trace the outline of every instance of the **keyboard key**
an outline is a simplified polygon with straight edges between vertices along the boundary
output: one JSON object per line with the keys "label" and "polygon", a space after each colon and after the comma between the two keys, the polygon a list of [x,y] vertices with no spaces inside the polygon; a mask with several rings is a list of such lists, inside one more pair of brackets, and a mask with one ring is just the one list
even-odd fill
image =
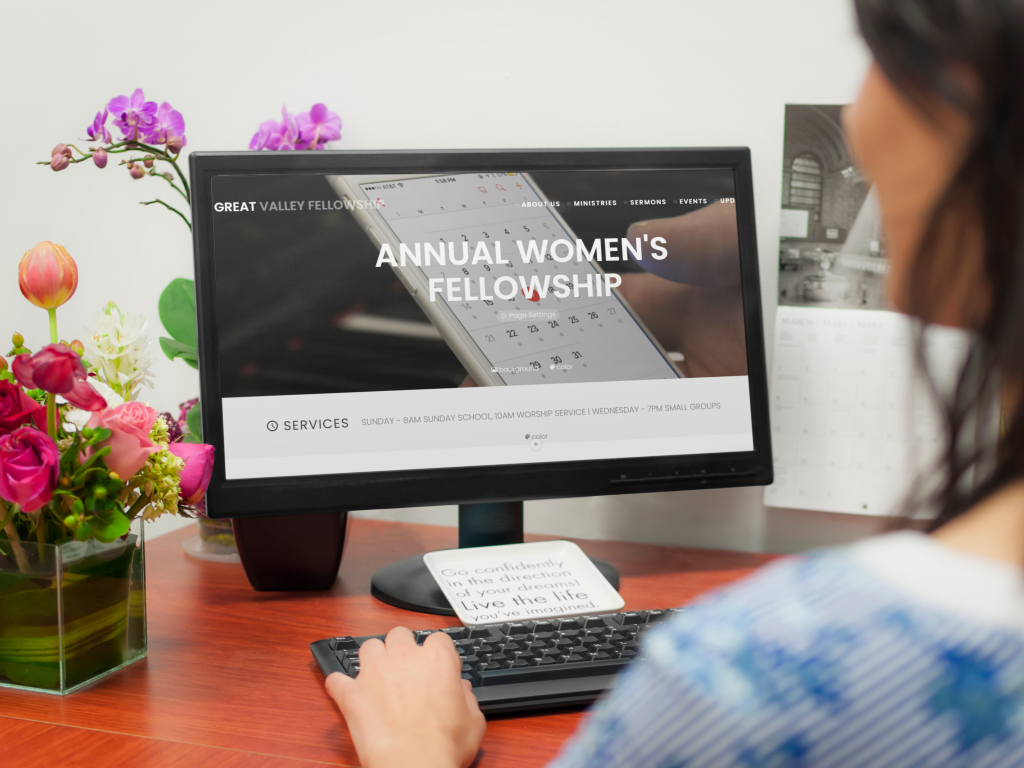
{"label": "keyboard key", "polygon": [[575,663],[584,661],[584,657],[579,654],[573,653],[571,654],[566,654],[562,656],[558,657],[559,663]]}
{"label": "keyboard key", "polygon": [[419,630],[413,632],[415,640],[418,645],[422,645],[426,638],[428,636],[434,632],[430,630]]}
{"label": "keyboard key", "polygon": [[606,626],[604,619],[600,616],[588,616],[584,617],[582,626],[585,628],[602,627]]}
{"label": "keyboard key", "polygon": [[631,612],[626,612],[618,615],[614,620],[618,623],[624,625],[634,624],[635,625],[644,623],[639,613]]}
{"label": "keyboard key", "polygon": [[502,625],[501,630],[505,635],[513,636],[520,635],[526,635],[530,633],[530,631],[526,625],[521,623],[507,623]]}
{"label": "keyboard key", "polygon": [[647,610],[640,613],[644,623],[655,623],[667,619],[668,615],[665,611],[659,610]]}
{"label": "keyboard key", "polygon": [[355,639],[349,636],[332,639],[329,641],[328,646],[331,650],[357,650],[359,646]]}
{"label": "keyboard key", "polygon": [[600,643],[589,646],[591,652],[600,652],[609,653],[613,651],[617,650],[612,644],[606,643]]}
{"label": "keyboard key", "polygon": [[555,628],[551,621],[530,621],[528,625],[530,633],[547,632],[553,631]]}
{"label": "keyboard key", "polygon": [[556,620],[554,623],[559,631],[572,630],[577,630],[581,628],[580,620],[573,618],[570,619],[566,619]]}
{"label": "keyboard key", "polygon": [[466,627],[455,627],[451,628],[446,628],[439,631],[446,634],[454,640],[464,639],[465,637]]}
{"label": "keyboard key", "polygon": [[[510,659],[502,664],[502,668],[507,670],[524,668],[528,667],[528,662],[524,659],[518,659],[514,660]],[[483,675],[488,673],[484,672],[479,674]]]}
{"label": "keyboard key", "polygon": [[584,654],[588,652],[588,648],[584,645],[581,644],[572,646],[568,649],[569,653],[576,654]]}
{"label": "keyboard key", "polygon": [[486,628],[467,628],[467,638],[491,638],[491,631]]}
{"label": "keyboard key", "polygon": [[533,658],[529,662],[530,666],[548,666],[556,664],[556,658],[552,656],[541,656]]}
{"label": "keyboard key", "polygon": [[475,684],[481,686],[489,686],[516,683],[615,674],[626,667],[630,663],[619,659],[608,659],[590,663],[560,664],[531,667],[525,664],[521,668],[517,667],[491,671],[486,670],[475,674]]}
{"label": "keyboard key", "polygon": [[461,668],[462,674],[474,672],[475,665],[468,663],[463,663]]}

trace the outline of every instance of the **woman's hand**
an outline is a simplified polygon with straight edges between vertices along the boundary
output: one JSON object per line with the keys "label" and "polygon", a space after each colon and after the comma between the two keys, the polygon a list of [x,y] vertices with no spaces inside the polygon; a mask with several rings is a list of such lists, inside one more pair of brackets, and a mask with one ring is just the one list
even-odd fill
{"label": "woman's hand", "polygon": [[360,671],[356,680],[337,672],[326,679],[326,690],[336,701],[349,729],[363,768],[389,768],[414,765],[418,768],[464,768],[474,761],[486,728],[486,723],[468,682],[461,679],[461,661],[452,640],[441,631],[429,635],[421,646],[417,645],[410,630],[399,626],[388,633],[384,642],[369,639],[359,650]]}
{"label": "woman's hand", "polygon": [[634,223],[626,236],[631,239],[646,236],[648,243],[656,237],[665,238],[669,254],[662,260],[655,260],[645,248],[644,260],[638,262],[649,274],[624,274],[620,292],[666,350],[682,352],[684,360],[680,367],[688,377],[745,375],[747,371],[737,225],[735,205],[714,202],[708,206],[680,216]]}

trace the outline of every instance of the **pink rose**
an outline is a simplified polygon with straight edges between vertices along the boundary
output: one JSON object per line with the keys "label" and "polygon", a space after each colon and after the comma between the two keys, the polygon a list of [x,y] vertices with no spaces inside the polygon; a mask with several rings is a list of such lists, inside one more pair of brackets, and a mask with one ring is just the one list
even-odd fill
{"label": "pink rose", "polygon": [[90,416],[87,426],[94,429],[100,428],[112,430],[111,436],[84,453],[87,459],[96,449],[110,446],[111,452],[104,459],[107,466],[119,475],[122,480],[126,481],[138,472],[151,454],[159,451],[161,447],[154,444],[149,437],[158,414],[156,410],[138,402],[129,402],[114,407],[95,412]]}
{"label": "pink rose", "polygon": [[196,443],[184,443],[180,442],[170,444],[167,449],[175,455],[184,460],[185,464],[180,480],[180,498],[189,505],[195,505],[203,498],[211,479],[214,463],[214,446]]}
{"label": "pink rose", "polygon": [[0,437],[0,496],[9,502],[21,505],[22,510],[26,512],[36,511],[49,502],[58,483],[60,471],[60,455],[56,444],[46,433],[29,426],[24,426]]}
{"label": "pink rose", "polygon": [[9,432],[35,418],[37,424],[41,429],[45,429],[45,408],[30,397],[18,386],[9,381],[3,380],[0,384],[0,433]]}

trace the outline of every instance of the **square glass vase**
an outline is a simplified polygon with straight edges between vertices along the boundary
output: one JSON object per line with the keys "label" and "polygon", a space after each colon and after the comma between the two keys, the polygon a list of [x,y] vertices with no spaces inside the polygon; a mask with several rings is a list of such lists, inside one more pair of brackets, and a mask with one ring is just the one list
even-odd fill
{"label": "square glass vase", "polygon": [[57,545],[0,539],[0,687],[64,695],[73,692],[146,656],[147,650],[144,536],[142,520],[136,520],[126,537],[110,543],[73,541]]}

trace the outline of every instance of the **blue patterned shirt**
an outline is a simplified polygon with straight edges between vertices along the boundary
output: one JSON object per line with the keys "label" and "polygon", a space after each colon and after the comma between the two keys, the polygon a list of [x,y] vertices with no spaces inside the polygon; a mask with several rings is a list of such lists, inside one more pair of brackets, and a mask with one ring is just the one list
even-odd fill
{"label": "blue patterned shirt", "polygon": [[624,674],[615,691],[591,713],[584,727],[554,763],[557,768],[635,766],[656,768],[910,766],[1024,766],[1024,581],[1020,572],[1010,566],[960,553],[922,534],[904,532],[773,564],[755,576],[703,599],[645,640],[648,659]]}

